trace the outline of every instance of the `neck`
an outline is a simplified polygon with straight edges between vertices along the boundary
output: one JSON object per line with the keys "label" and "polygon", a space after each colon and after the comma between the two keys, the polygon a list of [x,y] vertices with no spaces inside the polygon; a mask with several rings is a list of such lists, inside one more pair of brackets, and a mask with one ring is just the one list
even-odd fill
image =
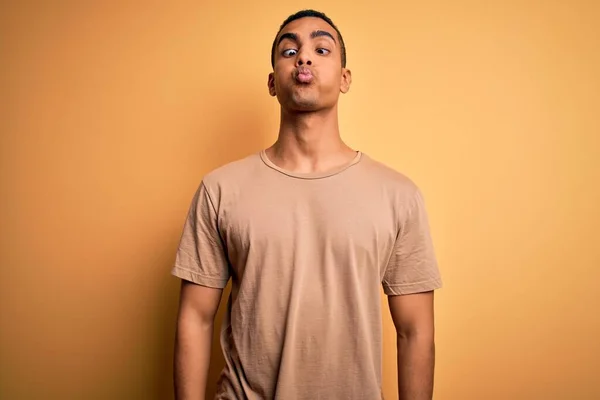
{"label": "neck", "polygon": [[314,172],[328,169],[347,162],[357,154],[342,141],[339,130],[337,111],[337,104],[335,107],[314,112],[292,112],[282,109],[279,133],[277,141],[271,148],[267,149],[267,153],[271,160],[283,168],[300,172]]}

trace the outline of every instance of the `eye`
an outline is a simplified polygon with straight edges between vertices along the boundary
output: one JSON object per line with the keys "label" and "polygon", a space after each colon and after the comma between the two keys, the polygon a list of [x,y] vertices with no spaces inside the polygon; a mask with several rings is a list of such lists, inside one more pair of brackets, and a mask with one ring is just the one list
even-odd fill
{"label": "eye", "polygon": [[315,51],[319,54],[322,55],[326,55],[330,53],[331,52],[327,49],[323,48],[319,48]]}
{"label": "eye", "polygon": [[285,57],[289,57],[294,56],[297,52],[297,50],[295,49],[287,49],[283,51],[282,55]]}

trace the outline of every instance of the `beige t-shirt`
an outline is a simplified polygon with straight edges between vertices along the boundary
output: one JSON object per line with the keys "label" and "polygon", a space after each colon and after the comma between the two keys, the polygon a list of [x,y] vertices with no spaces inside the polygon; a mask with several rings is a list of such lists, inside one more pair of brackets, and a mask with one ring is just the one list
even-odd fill
{"label": "beige t-shirt", "polygon": [[226,364],[218,384],[217,399],[347,400],[348,399],[381,399],[382,327],[380,284],[387,295],[399,295],[433,290],[442,285],[433,249],[422,195],[416,185],[403,175],[359,152],[351,163],[326,173],[299,174],[286,171],[273,164],[263,151],[219,168],[206,175],[193,198],[172,272],[176,276],[204,286],[223,288],[232,278],[232,290],[220,337]]}

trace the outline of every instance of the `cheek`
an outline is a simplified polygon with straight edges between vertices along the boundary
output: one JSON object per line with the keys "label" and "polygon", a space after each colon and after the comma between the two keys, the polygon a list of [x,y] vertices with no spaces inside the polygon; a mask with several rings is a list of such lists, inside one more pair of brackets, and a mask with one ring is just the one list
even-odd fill
{"label": "cheek", "polygon": [[323,80],[322,78],[323,83],[327,85],[329,87],[338,88],[341,84],[341,76],[339,72],[337,71],[328,71],[322,75]]}
{"label": "cheek", "polygon": [[282,86],[282,79],[280,74],[276,72],[274,75],[274,87],[276,91],[279,91]]}
{"label": "cheek", "polygon": [[276,87],[279,86],[285,85],[286,82],[290,79],[291,73],[288,69],[284,68],[279,68],[274,71],[274,78]]}

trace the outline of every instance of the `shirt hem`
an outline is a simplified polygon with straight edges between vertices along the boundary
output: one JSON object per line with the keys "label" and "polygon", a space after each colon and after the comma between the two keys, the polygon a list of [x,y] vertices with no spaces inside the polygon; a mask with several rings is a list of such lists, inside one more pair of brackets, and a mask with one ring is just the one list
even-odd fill
{"label": "shirt hem", "polygon": [[420,293],[434,290],[442,288],[442,282],[440,278],[436,278],[430,280],[421,282],[400,284],[394,285],[384,284],[383,286],[385,294],[389,296],[392,295],[403,295]]}
{"label": "shirt hem", "polygon": [[227,285],[229,279],[224,279],[209,277],[200,273],[184,268],[180,266],[174,266],[171,271],[172,275],[179,278],[199,285],[213,288],[222,289]]}

